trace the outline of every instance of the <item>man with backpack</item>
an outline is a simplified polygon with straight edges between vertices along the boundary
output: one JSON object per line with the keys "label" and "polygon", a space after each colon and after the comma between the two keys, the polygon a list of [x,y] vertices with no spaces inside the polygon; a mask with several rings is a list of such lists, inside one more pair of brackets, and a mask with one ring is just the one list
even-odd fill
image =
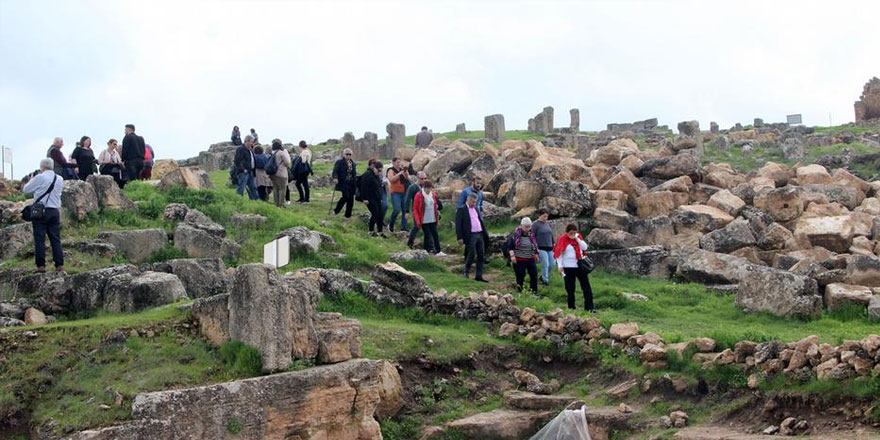
{"label": "man with backpack", "polygon": [[252,135],[246,135],[243,145],[238,147],[235,154],[233,167],[236,173],[237,191],[238,195],[243,195],[246,187],[250,200],[256,200],[260,198],[256,187],[255,157],[252,149],[254,141]]}
{"label": "man with backpack", "polygon": [[312,164],[312,154],[305,141],[299,141],[300,153],[294,161],[291,170],[291,174],[294,180],[299,196],[297,203],[304,204],[310,203],[310,187],[308,179],[309,175],[313,175]]}
{"label": "man with backpack", "polygon": [[56,163],[50,158],[41,159],[39,173],[32,176],[23,189],[24,194],[33,194],[34,202],[30,207],[30,213],[33,226],[35,261],[38,272],[45,272],[46,257],[45,240],[47,234],[51,244],[53,260],[57,272],[64,272],[64,258],[60,234],[61,229],[60,218],[61,199],[64,185],[64,179],[58,176],[53,169]]}

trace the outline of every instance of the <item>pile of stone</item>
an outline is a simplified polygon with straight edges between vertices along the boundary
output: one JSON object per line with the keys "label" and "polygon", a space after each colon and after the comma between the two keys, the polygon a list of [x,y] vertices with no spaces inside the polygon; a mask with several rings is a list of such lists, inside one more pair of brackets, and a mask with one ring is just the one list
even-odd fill
{"label": "pile of stone", "polygon": [[[192,258],[237,258],[241,252],[241,247],[238,243],[226,238],[226,229],[221,225],[197,209],[190,208],[184,204],[173,203],[166,206],[163,215],[164,221],[179,221],[174,231],[173,238],[174,247],[184,251]],[[124,231],[130,233],[134,231]]]}
{"label": "pile of stone", "polygon": [[228,340],[241,341],[258,349],[261,354],[263,371],[270,372],[288,369],[294,359],[314,359],[322,364],[343,362],[360,356],[362,327],[358,321],[344,318],[338,313],[317,313],[317,304],[322,295],[322,285],[320,277],[307,272],[298,272],[282,277],[270,265],[250,264],[239,267],[233,275],[229,293],[196,300],[191,310],[202,332],[209,340],[218,345]]}

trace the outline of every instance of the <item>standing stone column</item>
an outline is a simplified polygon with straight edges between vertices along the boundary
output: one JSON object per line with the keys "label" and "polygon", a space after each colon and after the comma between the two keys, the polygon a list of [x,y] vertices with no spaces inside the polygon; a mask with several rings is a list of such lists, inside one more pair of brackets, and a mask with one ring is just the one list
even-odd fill
{"label": "standing stone column", "polygon": [[466,134],[467,132],[465,123],[461,123],[456,125],[456,133],[461,134]]}
{"label": "standing stone column", "polygon": [[342,143],[345,147],[350,148],[355,144],[355,138],[351,132],[346,132],[343,137],[342,139]]}
{"label": "standing stone column", "polygon": [[495,114],[484,117],[484,130],[486,139],[491,142],[502,142],[505,137],[505,129],[504,116],[501,114]]}
{"label": "standing stone column", "polygon": [[714,134],[718,134],[719,132],[719,125],[717,124],[718,123],[713,121],[711,122],[710,123],[710,133]]}
{"label": "standing stone column", "polygon": [[574,108],[570,110],[570,130],[575,134],[580,131],[579,126],[580,126],[579,109]]}
{"label": "standing stone column", "polygon": [[551,134],[554,129],[554,110],[552,106],[546,106],[543,110],[545,129],[544,134]]}
{"label": "standing stone column", "polygon": [[759,118],[754,118],[753,125],[754,128],[760,128],[764,126],[764,122],[763,119]]}
{"label": "standing stone column", "polygon": [[532,132],[536,132],[537,128],[535,118],[531,118],[528,120],[527,131]]}
{"label": "standing stone column", "polygon": [[677,127],[681,135],[694,137],[696,142],[696,150],[700,157],[702,157],[704,150],[702,133],[699,126],[699,122],[695,120],[690,121],[685,121],[678,123]]}
{"label": "standing stone column", "polygon": [[542,111],[541,113],[537,114],[535,118],[534,117],[535,123],[535,132],[542,134],[547,134],[546,127],[546,120],[545,115]]}
{"label": "standing stone column", "polygon": [[388,134],[386,141],[391,151],[395,151],[397,148],[401,148],[405,147],[405,124],[390,123],[386,126],[386,130]]}

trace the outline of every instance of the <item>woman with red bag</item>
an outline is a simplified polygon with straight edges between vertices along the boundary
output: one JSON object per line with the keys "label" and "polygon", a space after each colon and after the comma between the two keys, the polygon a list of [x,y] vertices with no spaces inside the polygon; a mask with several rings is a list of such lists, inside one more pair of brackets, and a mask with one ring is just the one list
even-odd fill
{"label": "woman with red bag", "polygon": [[553,253],[560,273],[563,277],[566,290],[569,309],[575,309],[575,280],[579,281],[583,292],[585,304],[584,309],[594,313],[593,296],[587,273],[592,265],[586,257],[587,244],[579,232],[576,224],[567,224],[565,233],[558,238]]}

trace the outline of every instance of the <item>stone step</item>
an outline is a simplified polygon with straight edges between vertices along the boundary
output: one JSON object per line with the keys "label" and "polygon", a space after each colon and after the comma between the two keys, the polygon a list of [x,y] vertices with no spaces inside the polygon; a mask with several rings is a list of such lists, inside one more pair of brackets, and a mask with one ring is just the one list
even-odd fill
{"label": "stone step", "polygon": [[527,410],[560,410],[564,408],[568,405],[579,400],[576,397],[567,395],[541,395],[524,391],[509,391],[504,393],[503,399],[504,405],[511,408]]}
{"label": "stone step", "polygon": [[488,412],[477,414],[448,423],[447,427],[456,429],[469,438],[491,440],[521,440],[527,438],[538,430],[556,415],[557,411],[530,411],[503,409],[499,409]]}
{"label": "stone step", "polygon": [[[748,434],[736,431],[728,428],[718,427],[689,427],[679,431],[673,438],[677,440],[767,440],[770,436],[758,434]],[[880,440],[880,436],[861,432],[842,432],[838,433],[795,437],[801,440]]]}

